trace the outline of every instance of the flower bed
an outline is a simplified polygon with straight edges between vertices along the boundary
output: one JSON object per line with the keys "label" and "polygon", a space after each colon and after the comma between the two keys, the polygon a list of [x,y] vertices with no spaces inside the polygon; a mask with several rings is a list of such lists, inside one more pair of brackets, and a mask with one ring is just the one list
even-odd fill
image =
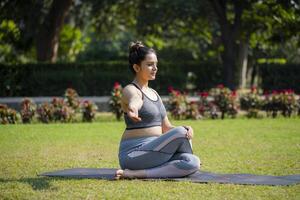
{"label": "flower bed", "polygon": [[[240,113],[244,113],[247,118],[260,118],[265,116],[275,118],[280,115],[284,117],[300,116],[300,97],[292,89],[277,91],[263,91],[253,86],[250,90],[232,91],[221,84],[216,87],[206,91],[199,92],[197,98],[192,100],[188,93],[177,90],[172,87],[168,87],[169,93],[168,100],[165,105],[172,118],[177,120],[194,119],[217,119],[234,118],[243,115]],[[65,92],[63,98],[55,97],[50,103],[46,102],[36,105],[30,98],[24,98],[21,104],[21,109],[20,113],[4,104],[0,104],[0,124],[13,124],[18,122],[18,116],[20,116],[22,123],[31,123],[34,118],[43,123],[60,122],[74,122],[76,114],[81,114],[83,122],[90,122],[94,121],[98,107],[92,101],[86,100],[80,101],[78,93],[73,88],[68,88]],[[113,87],[111,93],[111,97],[109,101],[110,110],[115,116],[117,120],[121,120],[123,113],[121,106],[122,90],[122,85],[116,82]]]}

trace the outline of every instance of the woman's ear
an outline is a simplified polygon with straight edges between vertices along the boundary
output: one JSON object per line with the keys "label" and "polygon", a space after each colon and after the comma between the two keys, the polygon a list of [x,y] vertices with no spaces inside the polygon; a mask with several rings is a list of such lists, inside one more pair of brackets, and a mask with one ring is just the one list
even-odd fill
{"label": "woman's ear", "polygon": [[134,64],[133,67],[136,73],[140,71],[140,66],[136,64]]}

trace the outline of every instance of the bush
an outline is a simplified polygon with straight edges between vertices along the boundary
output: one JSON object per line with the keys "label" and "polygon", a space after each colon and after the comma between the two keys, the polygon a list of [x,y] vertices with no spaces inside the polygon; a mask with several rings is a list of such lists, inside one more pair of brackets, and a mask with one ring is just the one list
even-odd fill
{"label": "bush", "polygon": [[16,110],[13,109],[8,107],[8,106],[4,104],[0,104],[0,123],[3,124],[15,124],[17,121],[17,114]]}
{"label": "bush", "polygon": [[35,114],[36,109],[36,105],[31,99],[27,98],[25,98],[21,103],[21,109],[20,113],[21,117],[23,123],[31,123],[32,120]]}
{"label": "bush", "polygon": [[70,88],[66,89],[66,90],[64,94],[66,105],[72,108],[73,110],[78,111],[79,111],[80,102],[78,98],[79,96],[76,90],[72,89],[73,88]]}
{"label": "bush", "polygon": [[[65,102],[62,98],[53,98],[51,102],[52,108],[53,106],[53,117],[54,121],[69,122],[70,122],[74,119],[75,113],[74,109],[68,105],[66,100]],[[75,102],[77,103],[77,101]],[[77,104],[76,105],[77,108]]]}
{"label": "bush", "polygon": [[115,82],[113,89],[111,93],[111,98],[109,102],[110,108],[110,109],[115,115],[117,120],[120,120],[122,116],[123,112],[121,104],[122,92],[122,86],[118,83],[120,82]]}
{"label": "bush", "polygon": [[241,108],[242,109],[247,111],[247,117],[250,118],[258,118],[258,115],[259,111],[262,107],[262,99],[258,92],[257,88],[253,86],[250,92],[242,95],[240,98],[240,102]]}
{"label": "bush", "polygon": [[93,102],[86,100],[82,103],[81,109],[82,107],[82,118],[83,122],[92,122],[95,117],[96,113],[96,112],[98,108]]}
{"label": "bush", "polygon": [[237,95],[235,91],[231,91],[230,89],[225,87],[221,84],[216,87],[217,88],[212,88],[210,91],[210,95],[212,96],[214,100],[213,103],[217,106],[221,113],[221,118],[224,119],[226,114],[234,118],[236,117],[238,111],[237,104]]}
{"label": "bush", "polygon": [[38,120],[44,123],[48,123],[53,121],[54,117],[54,110],[53,105],[48,103],[49,102],[44,102],[46,103],[43,103],[39,105],[38,104],[37,112],[38,116]]}
{"label": "bush", "polygon": [[179,120],[184,119],[200,119],[201,117],[198,106],[197,102],[192,102],[194,101],[189,102],[187,99],[187,93],[183,92],[181,92],[178,90],[173,89],[173,87],[169,87],[169,99],[168,106],[171,113],[171,116],[175,119]]}
{"label": "bush", "polygon": [[200,115],[204,117],[209,117],[213,119],[219,118],[218,117],[218,112],[217,105],[212,101],[210,101],[208,100],[209,94],[208,92],[200,92],[199,111]]}
{"label": "bush", "polygon": [[298,110],[298,116],[299,114],[299,99],[297,103],[297,98],[293,90],[284,90],[280,92],[276,90],[269,94],[265,94],[265,98],[263,108],[263,110],[265,110],[267,114],[267,116],[271,116],[275,119],[278,115],[278,113],[280,113],[285,117],[291,117],[291,116],[293,112],[297,113]]}

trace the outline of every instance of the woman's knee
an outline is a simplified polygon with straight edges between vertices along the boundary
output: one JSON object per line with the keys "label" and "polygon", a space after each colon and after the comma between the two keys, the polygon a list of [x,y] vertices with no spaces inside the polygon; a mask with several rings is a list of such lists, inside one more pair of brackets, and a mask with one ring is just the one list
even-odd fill
{"label": "woman's knee", "polygon": [[179,126],[177,127],[176,127],[172,130],[176,131],[177,134],[185,136],[187,132],[187,131],[183,126]]}
{"label": "woman's knee", "polygon": [[196,156],[192,154],[191,157],[189,164],[190,164],[194,171],[198,171],[200,169],[201,163],[200,159]]}

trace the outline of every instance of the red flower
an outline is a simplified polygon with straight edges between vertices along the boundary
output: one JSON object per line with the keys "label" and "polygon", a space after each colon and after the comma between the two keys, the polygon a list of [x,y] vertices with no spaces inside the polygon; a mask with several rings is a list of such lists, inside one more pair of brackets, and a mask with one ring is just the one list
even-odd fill
{"label": "red flower", "polygon": [[174,90],[172,91],[175,95],[176,96],[182,95],[180,94],[182,93],[178,90]]}
{"label": "red flower", "polygon": [[236,91],[234,91],[236,90],[232,91],[231,95],[234,97],[238,96],[237,95]]}
{"label": "red flower", "polygon": [[273,95],[277,95],[278,93],[278,91],[277,90],[273,90],[272,93]]}
{"label": "red flower", "polygon": [[114,85],[114,87],[115,89],[120,87],[120,86],[119,82],[115,82]]}
{"label": "red flower", "polygon": [[170,87],[169,85],[168,90],[170,93],[173,92],[174,89],[171,85]]}
{"label": "red flower", "polygon": [[224,85],[223,84],[219,84],[218,86],[217,84],[217,88],[222,89],[224,88]]}
{"label": "red flower", "polygon": [[201,92],[200,95],[202,97],[208,97],[209,93],[207,92]]}
{"label": "red flower", "polygon": [[293,94],[294,92],[294,90],[290,89],[287,90],[288,94]]}
{"label": "red flower", "polygon": [[269,91],[265,90],[264,93],[265,96],[269,95]]}
{"label": "red flower", "polygon": [[256,86],[252,86],[251,89],[251,93],[256,92],[257,89]]}

